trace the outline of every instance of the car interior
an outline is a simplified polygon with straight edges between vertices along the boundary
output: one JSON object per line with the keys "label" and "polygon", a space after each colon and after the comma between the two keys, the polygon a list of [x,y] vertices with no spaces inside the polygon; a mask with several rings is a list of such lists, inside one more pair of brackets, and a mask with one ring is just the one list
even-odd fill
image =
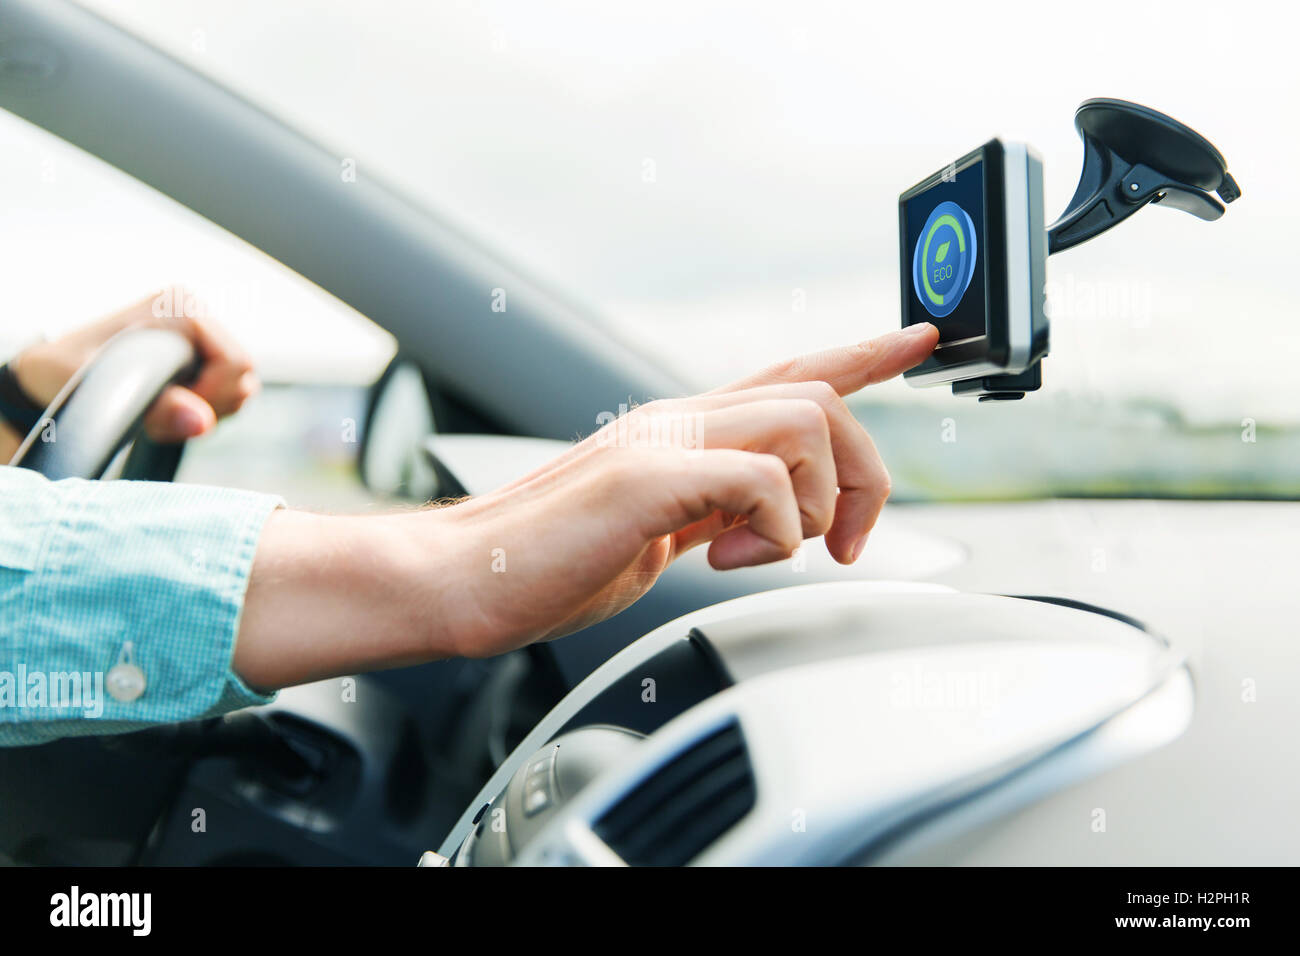
{"label": "car interior", "polygon": [[[931,476],[900,459],[894,496],[857,565],[837,566],[814,540],[782,564],[716,573],[700,552],[686,555],[632,608],[574,635],[489,659],[453,660],[285,689],[274,703],[210,720],[0,751],[0,861],[23,865],[261,866],[1270,864],[1300,858],[1300,831],[1288,822],[1300,781],[1287,730],[1300,718],[1293,647],[1300,427],[1265,426],[1244,460],[1236,419],[1219,432],[1149,402],[1116,412],[1128,431],[1106,432],[1108,410],[1085,420],[1046,395],[973,411],[940,389],[941,399],[867,423],[885,451],[910,444],[942,459],[948,430],[960,426],[965,463],[939,463]],[[405,507],[488,492],[561,453],[608,409],[690,393],[695,381],[612,328],[555,277],[536,275],[377,175],[341,185],[338,153],[98,11],[66,0],[7,0],[0,10],[0,105],[13,119],[67,144],[208,221],[378,326],[394,343],[353,412],[308,396],[322,421],[355,415],[358,438],[341,468],[355,501]],[[194,351],[176,335],[153,330],[130,333],[103,350],[51,415],[103,438],[97,444],[25,444],[14,462],[54,477],[196,480],[204,450],[154,445],[138,433],[145,411],[164,388],[193,370]],[[997,479],[1033,456],[1034,432],[1060,428],[1039,470],[1057,481],[1049,493]],[[1087,470],[1107,453],[1160,444],[1149,464],[1106,475]],[[1208,447],[1215,487],[1170,476]],[[191,829],[193,807],[206,809],[206,833]],[[504,315],[490,311],[495,289],[509,296]]]}

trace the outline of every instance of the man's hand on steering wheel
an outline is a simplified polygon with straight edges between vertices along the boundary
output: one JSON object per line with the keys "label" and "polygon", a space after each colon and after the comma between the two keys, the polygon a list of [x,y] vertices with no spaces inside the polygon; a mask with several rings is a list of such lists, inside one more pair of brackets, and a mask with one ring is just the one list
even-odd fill
{"label": "man's hand on steering wheel", "polygon": [[[181,293],[174,309],[164,310],[155,307],[161,297],[152,295],[110,316],[51,341],[32,346],[9,362],[19,385],[30,398],[44,406],[49,404],[67,381],[115,334],[133,328],[164,328],[181,333],[192,341],[202,361],[198,377],[189,387],[170,385],[151,406],[144,423],[147,436],[159,443],[174,443],[197,437],[211,430],[219,418],[235,413],[261,386],[246,352],[217,323],[207,318],[194,318],[183,313],[205,310],[188,307],[196,304],[188,294]],[[182,313],[173,317],[171,311]]]}

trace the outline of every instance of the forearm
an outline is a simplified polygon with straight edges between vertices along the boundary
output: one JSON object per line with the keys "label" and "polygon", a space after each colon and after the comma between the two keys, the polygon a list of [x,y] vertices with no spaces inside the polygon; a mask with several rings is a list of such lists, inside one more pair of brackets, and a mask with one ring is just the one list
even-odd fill
{"label": "forearm", "polygon": [[458,651],[451,613],[457,559],[434,511],[383,516],[331,516],[281,510],[268,518],[258,544],[241,617],[234,659],[234,670],[250,687],[269,690],[330,677],[413,664],[451,656]]}

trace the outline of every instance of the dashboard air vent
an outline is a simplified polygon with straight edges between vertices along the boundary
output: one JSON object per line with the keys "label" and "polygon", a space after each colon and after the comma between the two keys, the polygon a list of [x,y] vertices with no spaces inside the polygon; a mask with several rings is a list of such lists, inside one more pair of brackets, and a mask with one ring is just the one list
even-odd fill
{"label": "dashboard air vent", "polygon": [[733,722],[674,757],[612,807],[596,822],[595,833],[628,864],[647,866],[679,866],[688,863],[746,815],[756,803],[756,787],[744,740],[737,723]]}

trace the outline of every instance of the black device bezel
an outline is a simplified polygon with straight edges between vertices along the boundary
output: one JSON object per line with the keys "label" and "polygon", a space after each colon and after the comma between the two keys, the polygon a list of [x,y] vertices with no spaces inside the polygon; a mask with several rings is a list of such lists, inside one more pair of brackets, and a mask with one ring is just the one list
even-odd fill
{"label": "black device bezel", "polygon": [[[945,175],[953,175],[983,160],[984,235],[980,237],[985,253],[979,266],[983,271],[985,298],[985,332],[983,336],[937,347],[924,362],[904,374],[907,379],[950,369],[987,363],[1000,369],[1006,367],[1010,354],[1009,328],[1005,177],[1005,150],[1000,140],[995,138],[927,177],[899,196],[900,305],[902,326],[935,321],[927,314],[909,316],[912,296],[912,250],[908,247],[906,203],[944,181]],[[990,374],[973,369],[972,375]]]}

